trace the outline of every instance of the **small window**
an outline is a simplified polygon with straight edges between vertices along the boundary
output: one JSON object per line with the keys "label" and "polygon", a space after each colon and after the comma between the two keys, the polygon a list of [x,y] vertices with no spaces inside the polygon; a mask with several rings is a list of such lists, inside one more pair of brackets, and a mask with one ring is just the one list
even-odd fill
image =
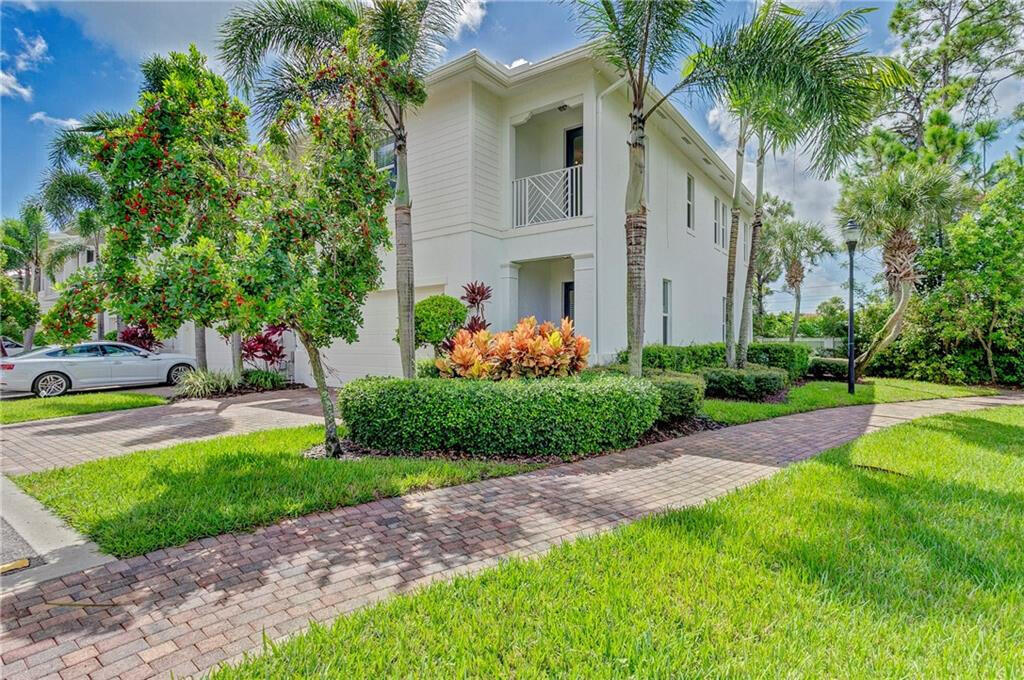
{"label": "small window", "polygon": [[393,189],[397,175],[397,158],[394,138],[388,137],[384,142],[377,146],[375,150],[375,162],[378,170],[382,172],[388,172],[390,175],[390,179]]}
{"label": "small window", "polygon": [[86,249],[86,263],[90,263],[94,262],[95,258],[95,254],[92,248]]}
{"label": "small window", "polygon": [[723,201],[721,207],[721,233],[720,242],[723,248],[728,247],[728,235],[731,222],[731,218],[729,205]]}
{"label": "small window", "polygon": [[714,199],[713,226],[714,242],[716,245],[720,245],[720,224],[719,220],[720,214],[720,208],[721,204],[720,199],[716,196]]}
{"label": "small window", "polygon": [[749,258],[750,228],[749,223],[744,223],[742,227],[743,239],[743,254],[744,262],[748,262]]}
{"label": "small window", "polygon": [[672,340],[671,335],[672,320],[671,319],[671,290],[672,282],[667,279],[663,279],[662,284],[662,343],[665,345],[670,345]]}
{"label": "small window", "polygon": [[695,227],[694,220],[694,199],[695,189],[693,176],[688,174],[686,180],[686,226],[688,230],[693,231]]}

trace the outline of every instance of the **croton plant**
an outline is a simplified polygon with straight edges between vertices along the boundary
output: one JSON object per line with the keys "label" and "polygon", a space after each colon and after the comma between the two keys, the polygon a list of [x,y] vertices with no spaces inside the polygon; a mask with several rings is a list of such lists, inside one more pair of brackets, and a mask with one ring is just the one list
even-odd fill
{"label": "croton plant", "polygon": [[444,354],[435,361],[442,377],[496,380],[524,377],[564,377],[577,374],[586,367],[590,341],[587,337],[576,335],[571,319],[563,318],[558,326],[550,322],[538,323],[534,316],[522,319],[512,331],[493,334],[485,329],[473,332],[464,328],[459,330],[454,337],[451,351]]}

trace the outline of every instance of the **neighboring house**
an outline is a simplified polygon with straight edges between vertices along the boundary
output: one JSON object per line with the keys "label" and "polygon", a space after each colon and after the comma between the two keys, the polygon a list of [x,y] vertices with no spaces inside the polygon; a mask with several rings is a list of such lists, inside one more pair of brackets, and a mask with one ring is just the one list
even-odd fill
{"label": "neighboring house", "polygon": [[[436,69],[427,77],[429,100],[409,121],[409,167],[417,299],[439,293],[460,296],[463,283],[480,279],[495,290],[486,312],[493,329],[508,329],[525,315],[548,321],[571,316],[579,332],[592,338],[591,363],[609,362],[626,345],[624,216],[628,106],[625,89],[614,70],[593,57],[589,47],[579,47],[540,62],[509,68],[473,51]],[[732,170],[672,105],[666,103],[648,124],[648,226],[646,343],[685,344],[723,340],[725,280]],[[400,375],[400,361],[395,336],[397,310],[393,251],[384,252],[384,288],[370,295],[364,310],[364,325],[356,344],[337,343],[324,353],[332,385],[366,375]],[[752,197],[744,191],[742,242],[738,245],[737,316],[742,297]],[[294,379],[309,384],[313,382],[302,348],[294,350]],[[219,336],[210,333],[210,367],[227,368],[227,353],[221,361]],[[187,353],[192,346],[190,326],[170,346]]]}

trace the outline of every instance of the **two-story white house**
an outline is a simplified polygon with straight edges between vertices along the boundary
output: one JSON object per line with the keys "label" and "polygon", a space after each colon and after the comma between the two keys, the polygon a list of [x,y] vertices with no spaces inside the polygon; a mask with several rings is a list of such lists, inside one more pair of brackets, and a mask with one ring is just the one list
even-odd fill
{"label": "two-story white house", "polygon": [[[613,68],[594,57],[586,45],[535,63],[510,68],[473,51],[434,70],[427,78],[429,99],[409,120],[409,169],[417,299],[441,292],[459,297],[463,283],[480,279],[495,290],[486,315],[495,330],[510,328],[523,315],[549,321],[571,316],[579,332],[592,338],[592,363],[605,363],[626,346],[624,201],[627,172],[626,144],[629,106],[625,84]],[[684,344],[723,340],[729,210],[734,173],[671,103],[664,104],[648,125],[648,225],[646,343]],[[331,383],[338,384],[363,375],[400,375],[400,362],[395,337],[397,318],[393,252],[384,252],[384,288],[368,296],[360,339],[352,345],[340,342],[324,352]],[[739,257],[736,308],[740,305],[753,200],[745,191]],[[212,368],[226,368],[230,360],[222,339],[211,331],[207,342]],[[292,343],[296,381],[313,384],[303,350]],[[169,346],[189,352],[194,344],[190,325]]]}

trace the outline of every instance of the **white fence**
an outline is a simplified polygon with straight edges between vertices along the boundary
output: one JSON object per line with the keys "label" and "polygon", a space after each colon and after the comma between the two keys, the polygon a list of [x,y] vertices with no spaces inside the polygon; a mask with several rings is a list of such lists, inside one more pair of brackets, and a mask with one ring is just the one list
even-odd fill
{"label": "white fence", "polygon": [[513,180],[514,227],[518,227],[556,221],[582,215],[582,164]]}

